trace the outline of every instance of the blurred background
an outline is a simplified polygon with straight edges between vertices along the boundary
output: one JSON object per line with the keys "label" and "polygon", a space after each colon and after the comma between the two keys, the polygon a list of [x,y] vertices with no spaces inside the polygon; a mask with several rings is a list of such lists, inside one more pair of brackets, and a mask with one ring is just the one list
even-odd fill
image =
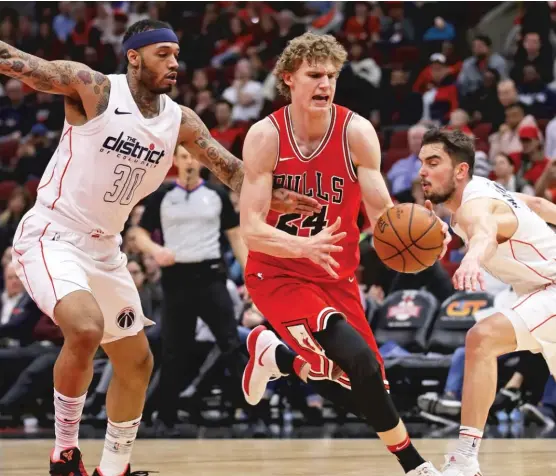
{"label": "blurred background", "polygon": [[[417,156],[422,136],[431,125],[459,129],[476,139],[476,174],[494,179],[508,189],[556,200],[556,62],[556,2],[0,2],[0,40],[48,60],[65,59],[82,62],[103,73],[125,73],[121,42],[127,26],[149,17],[169,22],[179,35],[181,51],[178,83],[170,94],[174,101],[194,109],[220,143],[241,159],[242,143],[250,125],[286,103],[277,93],[271,72],[277,56],[290,40],[308,30],[335,35],[350,54],[339,78],[335,101],[372,121],[382,144],[382,170],[395,201],[422,203]],[[466,330],[498,303],[511,302],[514,291],[488,275],[488,292],[454,292],[450,279],[466,251],[456,237],[443,261],[416,275],[400,275],[386,268],[376,256],[366,214],[361,209],[361,261],[358,273],[362,300],[385,361],[394,399],[415,436],[458,435]],[[63,341],[60,331],[32,302],[9,264],[11,241],[21,216],[33,205],[39,180],[59,140],[64,120],[63,98],[33,91],[18,81],[1,76],[0,81],[0,256],[0,437],[53,435],[52,368]],[[161,342],[159,330],[148,335],[155,358],[155,372],[150,386],[140,437],[372,437],[364,424],[327,401],[293,377],[273,382],[260,406],[251,409],[234,398],[237,382],[228,370],[227,357],[204,322],[200,318],[185,354],[176,421],[162,425],[158,418],[160,399],[158,388]],[[550,436],[555,434],[556,385],[540,355],[514,353],[499,360],[499,390],[491,412],[487,434],[494,437]],[[123,247],[147,316],[161,325],[164,306],[160,268],[152,256],[140,252],[129,229],[141,221],[145,203],[136,206],[123,233]],[[265,321],[244,291],[241,267],[224,233],[221,242],[243,355],[248,330]],[[81,427],[82,437],[103,437],[106,418],[104,404],[111,367],[100,349]],[[238,197],[226,190],[232,203],[236,214]],[[205,168],[202,178],[219,185]],[[439,206],[437,214],[446,221],[449,215]],[[178,171],[173,167],[166,180],[172,182]],[[159,230],[153,230],[153,239],[160,240]]]}

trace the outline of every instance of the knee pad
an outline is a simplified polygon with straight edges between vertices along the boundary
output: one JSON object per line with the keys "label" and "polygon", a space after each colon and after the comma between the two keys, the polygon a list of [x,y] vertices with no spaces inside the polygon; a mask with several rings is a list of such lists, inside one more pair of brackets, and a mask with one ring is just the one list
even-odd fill
{"label": "knee pad", "polygon": [[352,382],[356,379],[362,380],[371,379],[377,375],[380,375],[380,380],[382,381],[381,371],[380,366],[373,352],[370,348],[357,351],[354,355],[350,357],[348,366],[344,370]]}

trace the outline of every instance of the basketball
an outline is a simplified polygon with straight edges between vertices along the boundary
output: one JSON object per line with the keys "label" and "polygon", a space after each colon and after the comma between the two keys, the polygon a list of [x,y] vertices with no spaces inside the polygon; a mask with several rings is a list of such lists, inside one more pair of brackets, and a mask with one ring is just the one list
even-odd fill
{"label": "basketball", "polygon": [[378,256],[385,265],[396,271],[406,273],[417,273],[434,264],[442,252],[444,236],[441,223],[433,212],[418,204],[404,203],[395,206],[386,211],[379,219],[375,228],[374,239],[374,246]]}

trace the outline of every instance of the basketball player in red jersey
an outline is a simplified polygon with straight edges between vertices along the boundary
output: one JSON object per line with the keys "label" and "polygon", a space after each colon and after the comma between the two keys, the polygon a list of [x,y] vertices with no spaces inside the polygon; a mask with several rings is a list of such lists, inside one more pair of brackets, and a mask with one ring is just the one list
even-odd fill
{"label": "basketball player in red jersey", "polygon": [[[367,420],[400,463],[406,473],[417,476],[440,475],[431,463],[424,460],[413,446],[387,391],[382,360],[363,310],[354,273],[359,261],[357,218],[362,198],[373,227],[383,211],[393,205],[380,171],[380,145],[374,129],[368,121],[345,108],[333,104],[337,76],[346,58],[346,51],[332,36],[307,33],[291,41],[280,57],[274,71],[280,92],[290,99],[292,103],[252,126],[246,138],[244,148],[245,177],[240,200],[241,228],[250,251],[246,269],[246,285],[254,303],[296,355],[278,340],[275,334],[259,326],[248,337],[248,347],[251,357],[244,374],[243,388],[247,401],[252,404],[259,403],[269,379],[294,372],[336,403],[344,404]],[[320,213],[306,218],[296,214],[280,214],[269,210],[272,188],[282,186],[316,198],[322,206]]]}

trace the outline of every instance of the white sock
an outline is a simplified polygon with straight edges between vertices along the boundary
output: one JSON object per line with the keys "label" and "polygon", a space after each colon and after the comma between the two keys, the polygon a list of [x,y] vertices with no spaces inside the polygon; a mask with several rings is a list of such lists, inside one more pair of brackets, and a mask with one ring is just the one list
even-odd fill
{"label": "white sock", "polygon": [[69,448],[78,447],[78,442],[79,426],[86,397],[86,393],[79,397],[67,397],[54,390],[55,426],[55,432],[56,438],[54,451],[52,457],[54,461],[59,460],[61,451]]}
{"label": "white sock", "polygon": [[127,422],[115,423],[108,419],[108,423],[103,453],[99,468],[103,476],[121,476],[125,471],[130,460],[133,446],[141,420],[141,415],[137,418]]}
{"label": "white sock", "polygon": [[459,439],[455,452],[464,456],[473,458],[477,458],[479,450],[483,435],[483,431],[472,427],[460,426]]}

